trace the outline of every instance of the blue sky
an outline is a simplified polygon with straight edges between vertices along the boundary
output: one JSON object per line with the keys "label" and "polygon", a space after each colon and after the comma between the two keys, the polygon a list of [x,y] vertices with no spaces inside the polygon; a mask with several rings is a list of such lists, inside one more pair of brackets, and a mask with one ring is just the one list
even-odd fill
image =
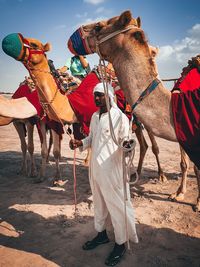
{"label": "blue sky", "polygon": [[[66,43],[69,37],[78,26],[82,24],[86,24],[92,21],[97,21],[115,16],[128,9],[131,10],[134,17],[140,16],[142,20],[142,27],[146,34],[150,43],[155,46],[159,47],[160,51],[157,60],[159,73],[161,78],[172,78],[179,77],[181,70],[187,63],[188,59],[195,55],[200,54],[200,0],[101,0],[5,0],[0,0],[0,38],[1,42],[6,35],[11,33],[18,32],[22,33],[26,37],[30,37],[38,39],[44,43],[49,42],[52,44],[52,51],[46,55],[53,60],[56,67],[58,68],[64,65],[67,58],[71,55],[67,48]],[[27,73],[27,71],[22,64],[7,56],[0,47],[0,91],[9,92],[14,92]],[[98,57],[93,55],[89,55],[88,60],[92,66],[98,63]],[[173,85],[165,83],[169,89]]]}

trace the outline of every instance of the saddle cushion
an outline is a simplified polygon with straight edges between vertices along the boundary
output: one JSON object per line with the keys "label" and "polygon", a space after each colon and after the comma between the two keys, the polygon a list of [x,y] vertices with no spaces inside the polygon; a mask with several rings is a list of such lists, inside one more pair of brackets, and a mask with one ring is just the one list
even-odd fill
{"label": "saddle cushion", "polygon": [[[32,92],[27,84],[23,84],[19,86],[19,87],[15,92],[12,97],[13,99],[17,99],[22,97],[26,97],[29,102],[36,108],[38,116],[46,123],[49,129],[53,129],[60,137],[60,139],[63,133],[64,133],[63,128],[61,123],[51,120],[46,116],[44,118],[44,114],[43,109],[40,103],[38,95],[37,90],[33,90]],[[33,124],[37,123],[36,124],[40,138],[40,139],[42,143],[42,136],[40,126],[40,124],[32,118],[29,118],[29,121]]]}
{"label": "saddle cushion", "polygon": [[180,91],[184,92],[196,90],[196,89],[200,88],[200,74],[197,68],[194,68],[190,70],[185,77],[180,77],[176,83],[175,82],[174,88],[180,89]]}
{"label": "saddle cushion", "polygon": [[172,93],[172,108],[175,130],[178,141],[195,165],[200,169],[200,88],[193,91],[189,91],[181,93]]}
{"label": "saddle cushion", "polygon": [[36,109],[39,117],[42,117],[43,115],[43,110],[39,101],[39,99],[38,95],[37,90],[31,91],[28,85],[27,84],[23,84],[18,87],[18,88],[12,96],[13,99],[17,99],[22,97],[26,97],[27,99]]}
{"label": "saddle cushion", "polygon": [[82,125],[82,132],[85,136],[89,134],[89,127],[92,115],[97,109],[94,100],[93,90],[96,84],[100,82],[99,79],[95,73],[92,72],[86,76],[78,87],[77,89],[67,96],[71,106],[78,120]]}

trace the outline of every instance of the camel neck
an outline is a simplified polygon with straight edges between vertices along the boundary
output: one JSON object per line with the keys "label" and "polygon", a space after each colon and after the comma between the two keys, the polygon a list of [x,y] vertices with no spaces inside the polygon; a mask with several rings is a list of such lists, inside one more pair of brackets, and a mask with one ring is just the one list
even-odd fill
{"label": "camel neck", "polygon": [[[176,141],[176,136],[173,127],[173,122],[171,108],[171,93],[165,88],[161,82],[154,91],[141,101],[135,109],[134,112],[138,118],[144,125],[147,129],[151,129],[154,135],[166,138],[168,140],[172,141]],[[153,75],[150,75],[148,69],[142,65],[141,61],[137,65],[133,58],[129,58],[122,63],[124,64],[118,64],[123,60],[116,60],[113,65],[121,86],[125,93],[126,98],[129,99],[129,103],[132,105],[136,102],[141,94],[155,78]]]}
{"label": "camel neck", "polygon": [[[77,122],[77,119],[72,109],[66,96],[61,94],[58,90],[57,85],[53,77],[50,73],[49,71],[44,71],[44,70],[48,70],[48,66],[44,67],[45,66],[37,66],[37,68],[31,70],[31,76],[32,76],[35,83],[38,88],[38,93],[41,103],[49,103],[48,107],[46,112],[50,119],[57,121],[61,120],[66,122],[69,123]],[[43,71],[39,71],[42,69]]]}

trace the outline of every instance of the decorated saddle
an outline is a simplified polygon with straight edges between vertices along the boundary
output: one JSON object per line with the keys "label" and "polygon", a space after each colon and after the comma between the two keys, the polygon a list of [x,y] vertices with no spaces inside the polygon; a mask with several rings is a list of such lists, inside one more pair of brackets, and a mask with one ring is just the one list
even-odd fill
{"label": "decorated saddle", "polygon": [[178,141],[195,165],[200,169],[200,59],[200,55],[187,62],[189,63],[187,67],[183,69],[182,75],[179,79],[174,86],[172,96],[172,108],[175,130],[177,137]]}

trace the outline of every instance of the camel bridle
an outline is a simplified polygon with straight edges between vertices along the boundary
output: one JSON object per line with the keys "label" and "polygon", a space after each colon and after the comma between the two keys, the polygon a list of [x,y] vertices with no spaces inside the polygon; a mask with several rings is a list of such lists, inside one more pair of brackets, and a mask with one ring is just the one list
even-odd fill
{"label": "camel bridle", "polygon": [[[46,73],[50,73],[48,74],[52,75],[50,71],[51,70],[42,70],[31,66],[31,61],[32,55],[38,54],[43,55],[46,57],[45,51],[42,49],[37,49],[32,46],[28,40],[24,38],[21,34],[18,35],[20,36],[23,46],[23,51],[22,55],[18,60],[22,62],[29,72],[35,84],[46,101],[41,101],[40,99],[40,103],[44,111],[44,116],[46,115],[50,105],[50,107],[51,107],[58,118],[60,122],[60,120],[57,114],[54,110],[52,106],[52,104],[54,101],[58,92],[58,90],[56,90],[54,95],[52,99],[49,101],[47,101],[46,97],[38,84],[34,74],[32,73],[33,69],[35,71]],[[28,51],[28,57],[26,60],[27,49]]]}
{"label": "camel bridle", "polygon": [[[105,60],[100,50],[100,44],[101,44],[120,34],[121,33],[123,33],[135,28],[139,28],[138,27],[134,25],[130,25],[121,30],[117,30],[101,38],[98,38],[98,34],[94,36],[95,42],[95,52],[99,55],[100,61],[100,63],[98,63],[104,67],[99,69],[101,69],[101,74],[106,73],[105,66]],[[132,106],[132,113],[138,104],[152,92],[156,89],[158,85],[161,81],[157,78],[155,78],[147,87],[141,94],[137,100]],[[89,43],[88,39],[90,36],[83,35],[83,38],[88,40],[87,41],[88,47],[89,45]],[[82,28],[81,26],[82,32],[84,32],[83,26]],[[105,78],[105,82],[107,82],[106,80]],[[102,61],[103,63],[103,64],[101,63]],[[91,49],[89,46],[90,49],[91,51]],[[102,70],[103,68],[103,72]]]}

